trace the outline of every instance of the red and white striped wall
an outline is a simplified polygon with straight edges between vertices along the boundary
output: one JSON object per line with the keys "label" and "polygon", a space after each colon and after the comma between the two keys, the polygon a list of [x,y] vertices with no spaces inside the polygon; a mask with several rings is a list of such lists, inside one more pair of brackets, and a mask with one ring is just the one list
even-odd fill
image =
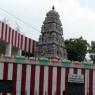
{"label": "red and white striped wall", "polygon": [[34,50],[35,52],[37,42],[27,37],[26,37],[13,29],[11,27],[4,23],[0,21],[0,39],[6,42],[7,43],[13,44],[11,45],[13,46],[20,49],[30,53],[34,53]]}
{"label": "red and white striped wall", "polygon": [[[83,74],[84,76],[84,80],[83,89],[84,95],[87,95],[87,91],[89,91],[89,95],[95,95],[95,70],[82,69],[72,68],[57,67],[53,66],[38,65],[26,64],[7,63],[0,63],[0,80],[12,80],[13,82],[13,95],[55,95],[56,92],[56,95],[63,95],[63,91],[67,91],[68,89],[67,77],[65,77],[69,74]],[[11,94],[6,94],[9,95]]]}

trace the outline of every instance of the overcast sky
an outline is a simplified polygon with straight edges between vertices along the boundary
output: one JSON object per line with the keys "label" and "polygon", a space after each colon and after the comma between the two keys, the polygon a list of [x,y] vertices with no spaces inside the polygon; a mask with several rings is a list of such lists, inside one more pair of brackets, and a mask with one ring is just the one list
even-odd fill
{"label": "overcast sky", "polygon": [[21,33],[22,33],[27,36],[35,40],[38,40],[40,34],[41,28],[41,26],[45,18],[47,12],[51,10],[51,8],[54,4],[55,8],[55,10],[58,11],[63,26],[64,32],[63,30],[64,35],[64,39],[71,38],[76,38],[81,36],[85,39],[89,41],[95,40],[95,0],[0,0],[0,8],[4,9],[10,13],[16,16],[22,20],[36,28],[39,31],[36,31],[33,29],[24,24],[15,18],[7,14],[1,10],[0,11],[0,20],[2,20],[7,19],[9,24],[13,27],[15,28],[18,25],[16,24],[17,22],[20,28]]}

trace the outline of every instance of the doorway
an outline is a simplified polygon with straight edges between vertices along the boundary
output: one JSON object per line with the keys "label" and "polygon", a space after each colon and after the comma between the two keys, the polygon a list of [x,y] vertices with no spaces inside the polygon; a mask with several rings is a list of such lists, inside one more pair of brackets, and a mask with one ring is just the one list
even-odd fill
{"label": "doorway", "polygon": [[66,95],[84,95],[83,92],[83,83],[68,83],[68,93],[67,91],[68,94]]}

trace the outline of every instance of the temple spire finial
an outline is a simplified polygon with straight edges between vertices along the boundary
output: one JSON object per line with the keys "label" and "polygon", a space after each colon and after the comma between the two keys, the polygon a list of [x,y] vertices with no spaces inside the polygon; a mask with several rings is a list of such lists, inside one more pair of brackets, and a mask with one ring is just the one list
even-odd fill
{"label": "temple spire finial", "polygon": [[52,10],[56,9],[55,8],[53,4]]}

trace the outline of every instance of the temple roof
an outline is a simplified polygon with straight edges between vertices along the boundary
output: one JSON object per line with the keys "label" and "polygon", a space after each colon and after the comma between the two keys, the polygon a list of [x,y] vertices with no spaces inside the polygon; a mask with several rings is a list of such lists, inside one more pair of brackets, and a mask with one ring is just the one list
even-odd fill
{"label": "temple roof", "polygon": [[51,8],[53,9],[46,13],[48,14],[45,15],[50,16],[55,16],[59,17],[59,16],[58,12],[55,11],[55,7],[54,6]]}

